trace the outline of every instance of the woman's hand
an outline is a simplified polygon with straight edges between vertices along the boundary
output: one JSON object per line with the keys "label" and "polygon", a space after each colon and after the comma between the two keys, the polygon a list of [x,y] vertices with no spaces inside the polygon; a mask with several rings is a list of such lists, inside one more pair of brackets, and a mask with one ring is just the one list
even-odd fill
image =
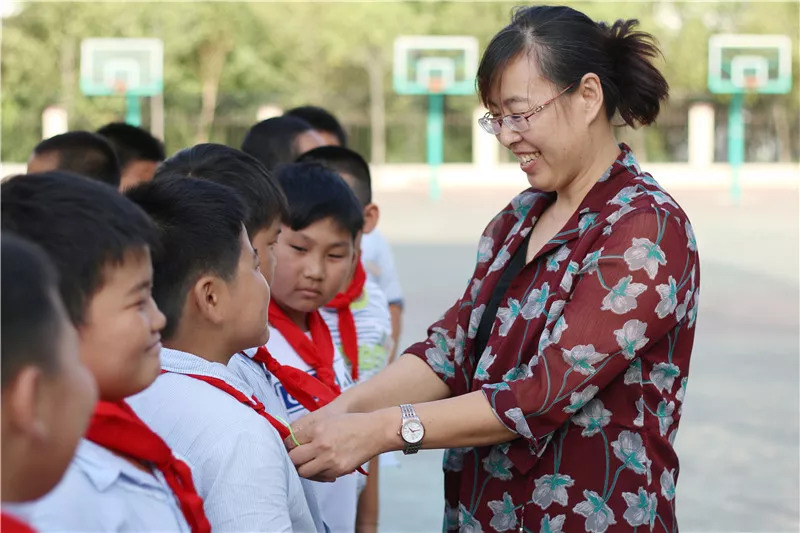
{"label": "woman's hand", "polygon": [[300,446],[291,447],[289,454],[299,473],[303,477],[319,481],[333,481],[343,475],[350,473],[373,457],[386,451],[400,448],[402,442],[397,432],[400,425],[401,417],[399,408],[391,408],[364,414],[348,414],[327,416],[319,411],[310,414],[297,421],[292,427]]}

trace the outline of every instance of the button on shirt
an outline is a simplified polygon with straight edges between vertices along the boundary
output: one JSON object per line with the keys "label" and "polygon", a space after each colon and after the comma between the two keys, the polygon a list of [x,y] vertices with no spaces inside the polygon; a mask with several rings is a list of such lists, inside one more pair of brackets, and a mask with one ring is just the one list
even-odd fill
{"label": "button on shirt", "polygon": [[75,456],[60,483],[47,495],[31,503],[19,504],[3,504],[7,511],[21,518],[38,531],[111,532],[144,532],[167,531],[188,532],[189,528],[173,494],[160,472],[156,470],[149,474],[97,444],[84,439],[79,444]]}
{"label": "button on shirt", "polygon": [[253,389],[222,364],[208,361],[188,353],[163,348],[161,355],[162,368],[169,372],[159,377],[153,385],[141,393],[128,399],[128,403],[145,422],[169,444],[173,451],[190,465],[198,492],[205,502],[204,508],[213,531],[262,531],[279,532],[316,530],[299,478],[278,434],[266,419],[225,392],[205,382],[182,374],[197,374],[220,379],[249,397],[254,394]]}

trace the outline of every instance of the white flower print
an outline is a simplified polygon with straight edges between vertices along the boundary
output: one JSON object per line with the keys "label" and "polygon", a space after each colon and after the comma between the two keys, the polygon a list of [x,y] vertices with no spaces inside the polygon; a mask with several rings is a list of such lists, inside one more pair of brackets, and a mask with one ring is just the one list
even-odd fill
{"label": "white flower print", "polygon": [[689,290],[685,293],[684,302],[678,305],[675,310],[676,316],[676,320],[680,322],[686,314],[693,292],[692,290]]}
{"label": "white flower print", "polygon": [[492,249],[494,244],[494,240],[489,236],[485,235],[480,238],[478,246],[478,250],[477,261],[479,264],[488,261],[492,256]]}
{"label": "white flower print", "polygon": [[691,329],[694,325],[696,320],[698,307],[699,303],[699,289],[696,289],[694,295],[694,307],[686,313],[689,318],[688,328]]}
{"label": "white flower print", "polygon": [[634,426],[639,427],[643,427],[644,423],[644,398],[640,397],[635,403],[637,411],[637,415],[633,422]]}
{"label": "white flower print", "polygon": [[563,533],[563,528],[565,521],[566,515],[558,515],[551,519],[549,514],[545,514],[542,518],[540,524],[540,528],[539,533]]}
{"label": "white flower print", "polygon": [[560,317],[564,307],[566,303],[564,300],[558,300],[554,301],[547,312],[547,316],[546,325],[551,324],[555,320]]}
{"label": "white flower print", "polygon": [[505,491],[501,500],[488,501],[488,507],[494,513],[489,525],[495,530],[499,532],[508,531],[516,528],[517,520],[515,508],[512,497]]}
{"label": "white flower print", "polygon": [[590,385],[580,392],[573,392],[570,396],[570,404],[562,410],[567,413],[574,413],[583,408],[585,404],[589,402],[596,395],[600,388],[594,385]]}
{"label": "white flower print", "polygon": [[570,250],[566,245],[563,245],[555,252],[548,258],[546,267],[547,271],[557,272],[560,267],[560,263],[564,260],[569,256]]}
{"label": "white flower print", "polygon": [[585,405],[582,410],[571,418],[572,422],[578,426],[586,428],[580,433],[584,437],[591,437],[597,433],[610,422],[612,412],[606,409],[601,400],[595,398]]}
{"label": "white flower print", "polygon": [[455,338],[451,338],[447,329],[438,326],[432,328],[431,339],[438,348],[444,352],[448,352],[454,348],[455,344]]}
{"label": "white flower print", "polygon": [[626,322],[622,328],[614,331],[615,336],[625,358],[629,360],[634,358],[637,350],[639,350],[645,346],[650,339],[644,335],[647,327],[645,323],[635,319],[631,319]]}
{"label": "white flower print", "polygon": [[677,306],[677,284],[675,279],[671,276],[669,276],[667,284],[660,284],[656,286],[656,290],[661,297],[661,301],[657,305],[655,310],[658,317],[662,319],[674,312]]}
{"label": "white flower print", "polygon": [[475,374],[475,379],[481,381],[488,381],[491,377],[488,370],[492,365],[496,359],[497,355],[486,353],[490,350],[488,346],[484,353],[481,357],[476,369]]}
{"label": "white flower print", "polygon": [[668,363],[659,363],[654,366],[649,375],[650,380],[660,393],[665,390],[671,394],[675,378],[680,375],[680,368],[674,364]]}
{"label": "white flower print", "polygon": [[579,264],[574,261],[570,261],[565,271],[565,273],[560,284],[560,288],[566,292],[570,291],[572,287],[573,279],[574,274],[578,273],[579,269]]}
{"label": "white flower print", "polygon": [[545,475],[535,480],[535,488],[532,495],[532,501],[545,510],[554,502],[564,506],[568,506],[568,495],[567,488],[574,486],[574,481],[570,476],[562,474],[555,473],[551,475]]}
{"label": "white flower print", "polygon": [[662,400],[659,404],[656,411],[659,421],[659,428],[661,436],[665,436],[673,422],[673,418],[672,415],[676,406],[671,400],[668,404],[666,401]]}
{"label": "white flower print", "polygon": [[597,213],[586,213],[580,217],[579,224],[579,236],[582,236],[593,224],[597,217]]}
{"label": "white flower print", "polygon": [[596,352],[593,345],[579,345],[569,350],[562,348],[563,356],[566,363],[570,364],[573,370],[583,375],[588,376],[594,374],[596,370],[593,365],[601,361],[606,358],[608,354]]}
{"label": "white flower print", "polygon": [[665,468],[660,478],[661,489],[661,493],[667,501],[673,500],[675,496],[675,485],[674,476],[675,470],[674,468],[669,470]]}
{"label": "white flower print", "polygon": [[478,328],[484,312],[485,312],[486,307],[485,303],[475,308],[471,311],[470,318],[469,326],[467,335],[469,339],[474,339],[477,333]]}
{"label": "white flower print", "polygon": [[480,291],[483,281],[483,279],[475,279],[470,288],[470,297],[473,302],[475,301]]}
{"label": "white flower print", "polygon": [[626,430],[619,433],[618,440],[612,442],[611,446],[614,450],[615,456],[628,468],[639,474],[645,474],[649,467],[650,461],[647,457],[642,438],[639,434]]}
{"label": "white flower print", "polygon": [[637,297],[647,290],[647,286],[640,283],[634,283],[632,275],[626,277],[621,279],[604,298],[601,306],[601,310],[610,310],[616,314],[621,315],[637,308]]}
{"label": "white flower print", "polygon": [[672,431],[668,437],[668,440],[671,446],[674,446],[675,439],[677,432],[677,427],[676,429]]}
{"label": "white flower print", "polygon": [[458,511],[458,521],[460,533],[482,533],[482,529],[481,525],[463,504],[460,503]]}
{"label": "white flower print", "polygon": [[522,436],[526,438],[532,438],[532,433],[520,407],[516,407],[506,411],[505,415],[515,423],[515,431]]}
{"label": "white flower print", "polygon": [[443,471],[460,472],[463,467],[463,462],[465,454],[471,449],[469,448],[453,448],[449,449],[445,449],[443,456]]}
{"label": "white flower print", "polygon": [[632,272],[644,269],[647,273],[650,279],[654,280],[658,270],[659,265],[664,266],[668,263],[665,254],[659,245],[652,243],[648,238],[633,238],[631,247],[626,250],[623,255],[624,259]]}
{"label": "white flower print", "polygon": [[602,235],[604,236],[610,236],[613,230],[611,225],[607,225],[603,230]]}
{"label": "white flower print", "polygon": [[495,271],[500,270],[506,265],[511,256],[506,245],[500,251],[488,270],[488,273],[491,273]]}
{"label": "white flower print", "polygon": [[655,519],[657,498],[655,493],[648,494],[644,488],[640,487],[637,494],[623,491],[622,495],[628,507],[622,517],[632,526],[636,526],[649,525],[652,529]]}
{"label": "white flower print", "polygon": [[638,189],[638,186],[627,186],[620,190],[614,198],[607,203],[622,206],[626,206],[631,203],[633,199],[634,199],[642,194]]}
{"label": "white flower print", "polygon": [[508,298],[508,307],[502,307],[498,309],[496,316],[502,322],[497,332],[504,337],[507,335],[520,312],[520,302],[513,298]]}
{"label": "white flower print", "polygon": [[626,385],[637,384],[641,384],[642,380],[642,376],[641,361],[637,359],[633,361],[626,371],[624,378],[624,382]]}
{"label": "white flower print", "polygon": [[533,289],[529,294],[523,306],[520,311],[521,316],[526,320],[530,320],[539,317],[543,312],[548,299],[550,297],[549,290],[549,283],[546,282],[542,284],[541,289]]}
{"label": "white flower print", "polygon": [[608,216],[606,220],[609,225],[608,228],[610,234],[611,228],[622,216],[635,210],[634,208],[629,205],[624,205],[618,210]]}
{"label": "white flower print", "polygon": [[603,249],[602,246],[600,249],[587,255],[584,259],[582,263],[581,267],[578,273],[583,274],[591,274],[597,270],[598,262],[602,255]]}
{"label": "white flower print", "polygon": [[688,242],[687,245],[689,250],[696,252],[697,250],[697,244],[695,236],[692,225],[687,220],[685,224],[685,230]]}
{"label": "white flower print", "polygon": [[427,362],[431,366],[434,371],[442,375],[446,378],[452,378],[455,374],[455,368],[452,362],[448,359],[446,354],[436,347],[432,347],[427,349],[425,353]]}
{"label": "white flower print", "polygon": [[682,403],[684,402],[685,395],[686,391],[686,387],[688,382],[688,377],[681,378],[681,383],[679,388],[675,396],[676,400]]}
{"label": "white flower print", "polygon": [[444,531],[450,531],[458,529],[459,523],[459,509],[450,506],[449,502],[445,501],[444,527],[443,528]]}
{"label": "white flower print", "polygon": [[513,465],[512,461],[510,460],[502,450],[500,446],[493,446],[489,454],[482,462],[485,470],[490,474],[492,478],[496,478],[502,480],[511,480],[513,475],[510,469]]}
{"label": "white flower print", "polygon": [[647,191],[647,194],[651,195],[659,205],[664,205],[662,204],[667,203],[675,207],[679,207],[667,194],[662,191]]}
{"label": "white flower print", "polygon": [[528,378],[534,374],[529,366],[530,365],[523,364],[513,368],[506,372],[503,377],[503,381],[510,382]]}
{"label": "white flower print", "polygon": [[464,356],[465,338],[465,334],[464,330],[460,324],[456,327],[456,332],[454,340],[454,346],[453,350],[454,356],[454,360],[457,365],[461,365],[463,362]]}
{"label": "white flower print", "polygon": [[542,193],[524,192],[511,200],[511,207],[514,209],[515,215],[518,219],[524,219],[527,215],[531,207]]}
{"label": "white flower print", "polygon": [[607,505],[602,497],[594,491],[584,490],[583,494],[586,500],[579,503],[573,508],[573,512],[586,517],[585,530],[592,533],[605,533],[609,525],[616,524],[613,510]]}
{"label": "white flower print", "polygon": [[549,329],[545,328],[542,332],[539,340],[538,349],[538,353],[540,354],[548,347],[554,343],[551,339],[551,334]]}
{"label": "white flower print", "polygon": [[568,324],[567,324],[564,316],[562,314],[558,319],[553,327],[550,337],[551,342],[556,343],[560,342],[562,334],[568,329]]}

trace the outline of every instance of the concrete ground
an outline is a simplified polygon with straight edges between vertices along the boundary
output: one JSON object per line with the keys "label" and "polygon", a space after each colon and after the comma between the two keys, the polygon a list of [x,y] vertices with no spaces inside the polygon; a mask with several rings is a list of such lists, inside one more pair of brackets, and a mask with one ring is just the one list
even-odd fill
{"label": "concrete ground", "polygon": [[[705,189],[695,186],[669,188],[688,213],[696,232],[701,257],[702,295],[688,391],[676,447],[681,461],[677,509],[682,531],[714,532],[799,531],[798,478],[799,327],[798,238],[798,189],[794,186],[745,188],[741,203],[734,205],[725,188]],[[425,188],[397,190],[378,188],[375,198],[382,209],[381,229],[392,242],[406,298],[405,322],[401,347],[423,338],[425,329],[461,294],[472,270],[477,240],[484,225],[514,195],[515,189],[503,184],[495,188],[445,189],[439,202],[430,201]],[[443,508],[441,452],[429,451],[407,458],[396,452],[400,465],[381,472],[381,532],[439,531]]]}

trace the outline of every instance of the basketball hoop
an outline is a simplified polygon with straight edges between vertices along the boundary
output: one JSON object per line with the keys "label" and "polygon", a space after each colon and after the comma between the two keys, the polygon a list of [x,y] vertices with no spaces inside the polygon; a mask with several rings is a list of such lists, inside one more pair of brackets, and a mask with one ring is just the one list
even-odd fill
{"label": "basketball hoop", "polygon": [[112,84],[113,91],[117,94],[123,95],[126,93],[127,85],[126,81],[119,79],[115,79]]}
{"label": "basketball hoop", "polygon": [[432,77],[428,83],[428,88],[429,92],[434,94],[438,94],[443,92],[444,84],[443,80],[438,77]]}
{"label": "basketball hoop", "polygon": [[746,76],[744,79],[744,88],[749,92],[755,91],[760,88],[762,84],[757,76]]}

